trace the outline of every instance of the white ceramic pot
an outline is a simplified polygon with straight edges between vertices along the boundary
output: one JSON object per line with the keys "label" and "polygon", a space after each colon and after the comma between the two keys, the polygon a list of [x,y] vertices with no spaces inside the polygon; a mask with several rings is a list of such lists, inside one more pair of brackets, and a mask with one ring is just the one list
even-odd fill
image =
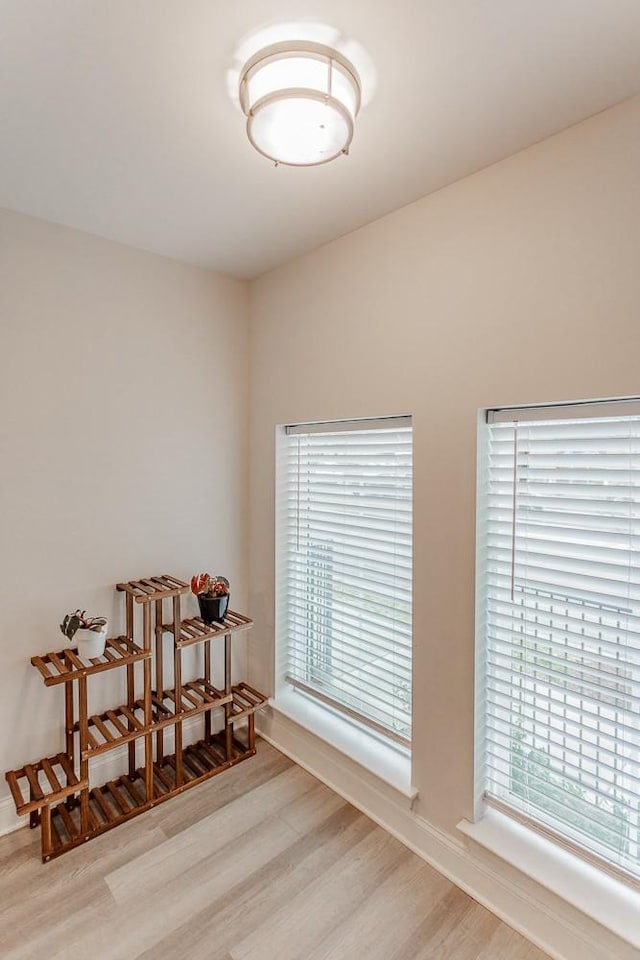
{"label": "white ceramic pot", "polygon": [[93,631],[89,629],[81,628],[75,632],[74,640],[77,644],[79,658],[90,659],[101,657],[104,652],[107,636],[107,626],[106,624],[100,632]]}

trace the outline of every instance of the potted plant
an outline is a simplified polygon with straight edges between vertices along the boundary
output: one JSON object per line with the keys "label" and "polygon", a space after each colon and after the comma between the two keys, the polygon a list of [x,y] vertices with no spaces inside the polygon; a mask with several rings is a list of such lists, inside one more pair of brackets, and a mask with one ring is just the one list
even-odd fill
{"label": "potted plant", "polygon": [[208,624],[223,621],[228,608],[230,594],[229,581],[223,576],[212,576],[206,572],[198,575],[194,575],[191,580],[191,590],[198,600],[202,620]]}
{"label": "potted plant", "polygon": [[101,656],[104,652],[106,642],[108,622],[105,617],[88,617],[85,610],[78,609],[72,614],[67,614],[60,626],[62,633],[71,641],[77,642],[78,654],[82,659],[93,659]]}

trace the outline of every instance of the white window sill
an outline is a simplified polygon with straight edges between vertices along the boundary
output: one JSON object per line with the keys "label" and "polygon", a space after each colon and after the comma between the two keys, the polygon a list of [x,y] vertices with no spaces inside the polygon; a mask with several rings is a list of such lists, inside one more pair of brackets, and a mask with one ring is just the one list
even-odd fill
{"label": "white window sill", "polygon": [[640,892],[613,877],[522,824],[494,809],[487,809],[480,820],[474,824],[464,819],[458,825],[458,829],[473,841],[495,854],[635,947],[640,948]]}
{"label": "white window sill", "polygon": [[418,794],[417,788],[411,786],[411,760],[409,752],[389,745],[360,725],[328,707],[293,689],[284,691],[270,701],[271,708],[315,735],[401,793],[413,803]]}

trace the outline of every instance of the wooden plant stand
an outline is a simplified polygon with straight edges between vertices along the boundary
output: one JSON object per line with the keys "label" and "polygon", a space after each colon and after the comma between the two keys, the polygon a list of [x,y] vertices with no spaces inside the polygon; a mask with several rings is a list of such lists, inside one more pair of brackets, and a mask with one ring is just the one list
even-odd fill
{"label": "wooden plant stand", "polygon": [[[5,774],[19,815],[29,814],[31,827],[41,826],[42,861],[46,862],[255,754],[254,712],[265,705],[268,698],[245,683],[231,684],[231,635],[251,628],[253,620],[229,610],[222,623],[206,624],[200,617],[181,619],[181,596],[190,590],[188,584],[169,575],[116,584],[126,599],[126,635],[108,640],[102,657],[83,661],[74,648],[31,658],[47,686],[64,685],[65,751]],[[126,702],[100,714],[89,715],[87,677],[121,667],[126,668]],[[128,770],[101,786],[90,786],[90,759],[127,744]],[[182,649],[201,644],[202,676],[185,682],[182,669]],[[224,682],[219,688],[213,684],[211,660],[212,642],[224,637]],[[203,718],[203,737],[195,743],[183,747],[183,723],[198,714]],[[168,633],[173,637],[173,687],[166,687],[163,636]],[[142,643],[134,642],[134,604],[142,604]],[[224,710],[224,726],[220,732],[212,733],[212,711]],[[169,726],[174,729],[174,753],[165,754],[165,732]],[[142,696],[136,695],[136,666],[142,663]],[[144,760],[140,766],[136,759],[136,743],[143,741]],[[171,621],[164,623],[165,608],[171,605]]]}

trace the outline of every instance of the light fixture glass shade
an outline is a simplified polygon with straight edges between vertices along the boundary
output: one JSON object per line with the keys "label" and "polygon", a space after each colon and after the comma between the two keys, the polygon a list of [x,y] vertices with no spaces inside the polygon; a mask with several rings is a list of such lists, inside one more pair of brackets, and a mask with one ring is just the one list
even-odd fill
{"label": "light fixture glass shade", "polygon": [[323,45],[303,41],[273,45],[260,51],[243,68],[240,83],[240,101],[247,120],[247,135],[257,150],[277,163],[298,166],[323,164],[348,151],[353,133],[353,123],[360,106],[360,86],[358,76],[352,65],[336,51]]}

